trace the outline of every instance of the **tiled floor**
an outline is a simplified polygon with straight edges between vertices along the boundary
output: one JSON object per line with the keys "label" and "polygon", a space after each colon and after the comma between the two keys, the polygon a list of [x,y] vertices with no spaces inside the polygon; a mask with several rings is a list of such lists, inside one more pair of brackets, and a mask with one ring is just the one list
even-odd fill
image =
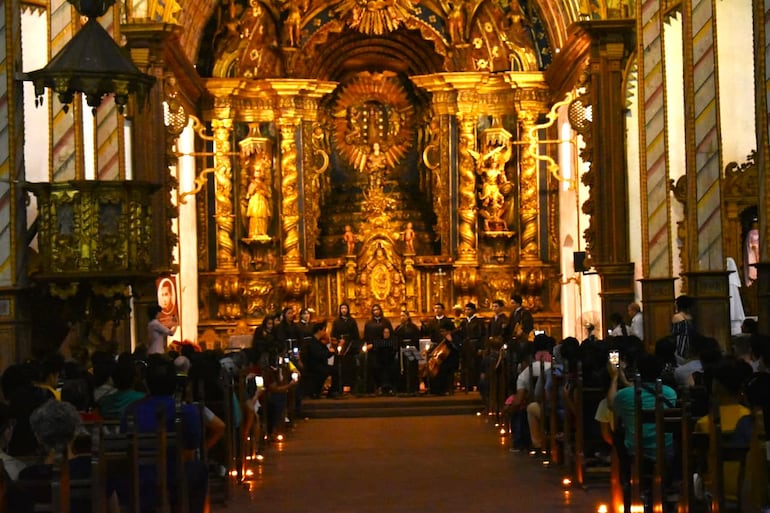
{"label": "tiled floor", "polygon": [[596,512],[599,504],[608,501],[608,486],[600,485],[588,491],[576,490],[565,493],[561,487],[561,471],[545,467],[527,455],[510,453],[485,416],[455,415],[446,416],[339,419],[314,419],[301,421],[284,442],[270,446],[254,480],[238,487],[226,509],[218,506],[213,511],[295,513],[313,512],[336,513],[401,513],[405,512],[492,513]]}

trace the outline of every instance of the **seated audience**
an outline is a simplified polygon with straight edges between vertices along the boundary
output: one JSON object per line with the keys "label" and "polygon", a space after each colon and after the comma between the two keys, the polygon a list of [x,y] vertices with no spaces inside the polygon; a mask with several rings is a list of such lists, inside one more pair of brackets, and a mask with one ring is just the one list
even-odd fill
{"label": "seated audience", "polygon": [[[82,422],[80,416],[74,406],[66,402],[50,400],[34,411],[30,417],[30,425],[38,444],[38,463],[29,466],[20,471],[18,477],[19,481],[27,483],[27,491],[35,496],[29,497],[36,501],[45,496],[50,497],[50,482],[53,478],[53,463],[67,450],[70,479],[74,480],[91,478],[91,454],[76,455],[73,450],[73,443],[77,434],[82,430]],[[91,512],[91,499],[81,500],[72,499],[70,511],[81,513]]]}
{"label": "seated audience", "polygon": [[112,371],[111,380],[114,387],[111,392],[104,395],[98,400],[97,405],[100,415],[105,419],[117,420],[121,419],[126,408],[132,403],[145,397],[145,393],[138,391],[133,388],[136,377],[136,369],[133,361],[128,353],[124,353],[119,357],[117,362]]}

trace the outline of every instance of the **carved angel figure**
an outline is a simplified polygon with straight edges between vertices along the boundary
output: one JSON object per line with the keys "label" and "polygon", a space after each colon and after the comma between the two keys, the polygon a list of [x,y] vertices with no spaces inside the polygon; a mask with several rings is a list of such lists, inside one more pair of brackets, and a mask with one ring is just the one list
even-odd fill
{"label": "carved angel figure", "polygon": [[512,154],[512,147],[510,143],[495,147],[483,155],[469,149],[469,151],[476,161],[477,173],[482,179],[482,189],[479,195],[482,206],[482,214],[485,218],[486,229],[491,229],[494,224],[497,228],[508,229],[502,216],[505,200],[503,189],[507,186],[508,182],[505,172],[505,166]]}

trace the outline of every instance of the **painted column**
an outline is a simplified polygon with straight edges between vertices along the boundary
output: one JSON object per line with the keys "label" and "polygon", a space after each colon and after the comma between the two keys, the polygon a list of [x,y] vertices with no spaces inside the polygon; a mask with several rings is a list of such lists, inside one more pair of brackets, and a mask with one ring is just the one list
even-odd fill
{"label": "painted column", "polygon": [[686,166],[687,200],[686,209],[687,219],[688,253],[687,291],[696,298],[694,315],[699,332],[726,343],[730,335],[728,277],[726,272],[722,244],[720,180],[722,166],[721,162],[720,127],[718,97],[718,74],[716,48],[716,24],[713,0],[684,0],[682,5],[683,19],[683,58],[684,70]]}
{"label": "painted column", "polygon": [[17,356],[23,355],[30,347],[28,326],[21,325],[23,311],[15,291],[26,284],[26,270],[23,266],[27,247],[26,238],[26,195],[22,189],[24,181],[24,157],[23,96],[22,83],[17,80],[16,72],[21,69],[21,7],[17,1],[10,0],[3,3],[0,12],[0,36],[3,42],[0,52],[0,75],[5,79],[0,82],[0,103],[8,113],[0,119],[0,215],[0,287],[4,292],[0,293],[0,366],[6,366],[17,361]]}
{"label": "painted column", "polygon": [[[75,122],[82,113],[80,94],[76,96],[69,108],[74,110],[66,112],[54,94],[49,91],[46,96],[50,119],[49,123],[51,142],[49,153],[51,181],[58,182],[84,178],[84,168],[82,151],[76,153],[76,148],[83,148],[82,127]],[[65,0],[51,0],[49,12],[49,60],[61,50],[72,38],[78,26],[73,6]]]}
{"label": "painted column", "polygon": [[637,63],[639,70],[639,137],[640,159],[640,198],[642,206],[642,273],[644,278],[640,280],[642,288],[644,330],[647,345],[670,333],[669,323],[673,312],[674,279],[671,275],[672,269],[670,201],[671,197],[668,178],[667,133],[667,119],[665,83],[665,58],[663,35],[663,19],[660,0],[646,0],[637,3],[637,31],[638,37]]}
{"label": "painted column", "polygon": [[661,0],[648,0],[637,3],[637,13],[639,41],[638,60],[640,82],[639,99],[639,111],[640,121],[639,136],[641,180],[641,200],[643,208],[642,233],[648,251],[642,251],[644,277],[671,277],[670,225],[670,196],[668,176],[666,117],[666,99],[664,83],[665,69],[661,8]]}
{"label": "painted column", "polygon": [[[96,109],[96,114],[93,118],[95,125],[94,133],[96,176],[99,180],[120,180],[125,179],[125,168],[123,132],[123,116],[119,114],[114,101],[103,101]],[[117,10],[114,6],[103,16],[98,21],[115,40],[120,41],[120,25],[116,22]],[[90,108],[85,115],[91,116]]]}

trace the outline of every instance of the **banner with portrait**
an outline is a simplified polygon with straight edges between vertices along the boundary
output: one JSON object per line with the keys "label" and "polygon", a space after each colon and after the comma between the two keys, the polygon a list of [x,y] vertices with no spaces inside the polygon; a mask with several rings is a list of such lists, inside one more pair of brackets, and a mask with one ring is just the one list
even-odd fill
{"label": "banner with portrait", "polygon": [[159,320],[165,326],[170,328],[178,324],[178,307],[177,284],[175,275],[157,278],[156,282],[157,302],[161,309]]}

